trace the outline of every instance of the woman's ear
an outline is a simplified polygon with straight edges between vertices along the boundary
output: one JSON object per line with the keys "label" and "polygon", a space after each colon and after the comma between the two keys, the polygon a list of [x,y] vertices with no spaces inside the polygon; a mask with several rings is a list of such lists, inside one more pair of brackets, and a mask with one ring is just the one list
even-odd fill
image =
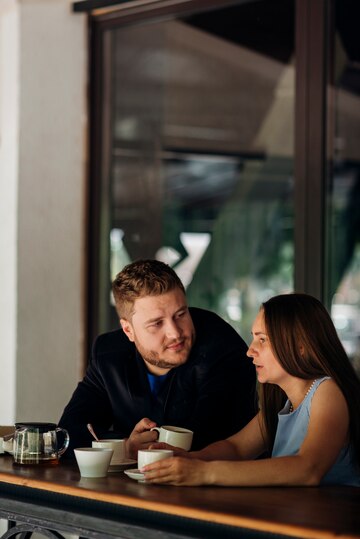
{"label": "woman's ear", "polygon": [[134,342],[134,334],[133,329],[131,323],[127,320],[123,318],[120,319],[120,324],[124,332],[128,338],[131,342]]}

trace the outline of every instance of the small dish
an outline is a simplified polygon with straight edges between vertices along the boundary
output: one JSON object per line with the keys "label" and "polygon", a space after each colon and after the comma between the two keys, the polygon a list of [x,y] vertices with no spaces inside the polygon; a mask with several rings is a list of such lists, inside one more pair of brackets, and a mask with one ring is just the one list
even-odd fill
{"label": "small dish", "polygon": [[10,440],[5,440],[5,438],[4,437],[3,444],[3,449],[6,453],[13,454],[13,441],[12,437]]}
{"label": "small dish", "polygon": [[127,469],[129,470],[124,470],[124,473],[129,477],[132,479],[136,480],[139,482],[145,482],[145,475],[137,469]]}
{"label": "small dish", "polygon": [[116,464],[111,464],[109,467],[108,472],[115,472],[122,471],[133,466],[137,464],[137,461],[132,459],[127,459],[123,461]]}

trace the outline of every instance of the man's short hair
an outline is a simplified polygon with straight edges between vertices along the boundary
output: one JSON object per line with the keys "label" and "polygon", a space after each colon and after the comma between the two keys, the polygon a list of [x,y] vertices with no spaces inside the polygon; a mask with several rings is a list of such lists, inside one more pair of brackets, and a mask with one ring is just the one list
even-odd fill
{"label": "man's short hair", "polygon": [[117,275],[112,284],[112,291],[114,296],[117,312],[120,318],[130,319],[133,312],[133,305],[136,299],[148,296],[157,296],[178,288],[185,293],[183,284],[177,274],[171,267],[164,263],[156,260],[147,259],[138,260],[125,266]]}

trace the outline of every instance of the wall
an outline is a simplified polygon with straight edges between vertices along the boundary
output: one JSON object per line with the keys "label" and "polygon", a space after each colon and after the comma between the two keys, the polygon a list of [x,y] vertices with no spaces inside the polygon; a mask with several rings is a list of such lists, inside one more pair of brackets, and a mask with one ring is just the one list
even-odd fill
{"label": "wall", "polygon": [[16,240],[17,234],[18,142],[18,47],[19,42],[18,29],[18,8],[11,2],[7,2],[0,5],[0,340],[1,344],[0,365],[0,423],[13,422],[15,415],[16,326],[16,310],[17,292],[16,288],[17,266]]}
{"label": "wall", "polygon": [[81,373],[84,344],[84,274],[86,119],[87,49],[85,16],[72,13],[68,0],[1,0],[0,5],[0,266],[0,338],[2,351],[0,358],[0,425],[19,421],[57,421]]}

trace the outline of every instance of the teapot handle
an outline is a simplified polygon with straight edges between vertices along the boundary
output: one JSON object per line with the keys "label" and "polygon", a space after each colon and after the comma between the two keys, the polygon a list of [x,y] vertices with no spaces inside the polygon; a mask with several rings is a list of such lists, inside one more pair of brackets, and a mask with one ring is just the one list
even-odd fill
{"label": "teapot handle", "polygon": [[63,432],[65,436],[64,442],[62,447],[58,450],[58,456],[60,456],[65,452],[69,445],[70,438],[67,430],[62,428],[58,428],[60,427],[56,428],[56,432]]}

